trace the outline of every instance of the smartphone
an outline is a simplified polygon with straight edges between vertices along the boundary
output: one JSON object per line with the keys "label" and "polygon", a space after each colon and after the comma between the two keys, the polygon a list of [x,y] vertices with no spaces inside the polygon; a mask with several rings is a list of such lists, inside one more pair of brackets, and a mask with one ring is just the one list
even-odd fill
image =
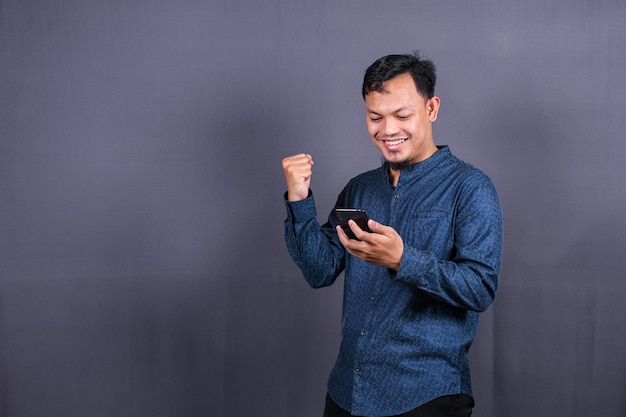
{"label": "smartphone", "polygon": [[358,240],[350,228],[348,224],[348,220],[354,220],[359,227],[363,230],[367,232],[371,232],[367,224],[369,220],[365,211],[361,209],[351,208],[337,208],[333,210],[333,215],[336,221],[342,228],[349,238]]}

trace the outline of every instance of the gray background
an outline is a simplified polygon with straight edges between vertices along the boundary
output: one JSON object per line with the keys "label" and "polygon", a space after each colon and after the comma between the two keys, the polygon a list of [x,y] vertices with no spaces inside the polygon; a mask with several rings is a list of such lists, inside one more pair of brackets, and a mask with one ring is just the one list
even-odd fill
{"label": "gray background", "polygon": [[379,155],[367,137],[360,86],[363,70],[380,55],[418,50],[437,63],[442,106],[435,127],[435,142],[450,145],[454,154],[481,167],[497,184],[506,217],[505,257],[497,303],[485,314],[471,355],[478,417],[626,416],[626,284],[624,271],[626,184],[626,98],[626,6],[623,0],[438,1],[164,0],[145,1],[0,0],[0,413],[3,417],[104,416],[321,416],[326,379],[339,343],[341,285],[319,290],[309,289],[286,253],[282,235],[284,181],[280,161],[284,156],[305,151],[315,156],[313,186],[322,220],[348,178],[379,164]]}

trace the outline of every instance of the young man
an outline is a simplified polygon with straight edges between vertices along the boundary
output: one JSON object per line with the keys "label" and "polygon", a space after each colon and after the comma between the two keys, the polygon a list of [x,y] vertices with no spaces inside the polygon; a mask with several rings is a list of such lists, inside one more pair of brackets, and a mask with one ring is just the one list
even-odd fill
{"label": "young man", "polygon": [[350,239],[331,214],[327,223],[319,226],[310,185],[313,163],[312,155],[300,154],[285,158],[282,163],[287,184],[285,234],[288,251],[310,285],[315,288],[331,285],[345,269],[341,348],[329,379],[324,416],[470,416],[473,408],[468,352],[478,327],[478,314],[492,303],[497,287],[502,255],[502,215],[499,200],[491,180],[478,169],[452,155],[448,146],[435,146],[431,124],[437,119],[440,100],[434,93],[436,77],[434,64],[415,55],[386,55],[374,62],[366,71],[362,89],[370,138],[384,158],[383,166],[353,178],[339,194],[335,208],[361,208],[370,216],[368,233],[351,220],[348,225],[357,239]]}

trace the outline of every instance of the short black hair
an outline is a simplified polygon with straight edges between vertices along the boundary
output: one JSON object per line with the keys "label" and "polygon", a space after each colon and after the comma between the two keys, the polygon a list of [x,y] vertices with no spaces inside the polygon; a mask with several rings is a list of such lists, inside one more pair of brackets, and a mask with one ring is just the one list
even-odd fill
{"label": "short black hair", "polygon": [[430,60],[422,58],[417,51],[412,54],[388,55],[381,57],[368,67],[365,73],[362,88],[362,95],[364,99],[371,91],[385,92],[383,85],[384,82],[404,73],[409,73],[414,81],[419,94],[426,99],[430,99],[434,96],[436,80],[436,69],[434,63]]}

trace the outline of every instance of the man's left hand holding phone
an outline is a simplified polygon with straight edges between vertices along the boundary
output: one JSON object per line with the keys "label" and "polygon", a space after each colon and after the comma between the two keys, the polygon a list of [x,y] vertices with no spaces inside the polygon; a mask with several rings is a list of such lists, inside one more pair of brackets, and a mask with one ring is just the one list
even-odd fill
{"label": "man's left hand holding phone", "polygon": [[351,208],[334,208],[332,215],[337,225],[341,226],[342,230],[345,232],[349,239],[360,240],[355,234],[349,223],[350,220],[354,221],[359,228],[365,232],[372,233],[368,225],[369,220],[365,211],[361,209]]}

